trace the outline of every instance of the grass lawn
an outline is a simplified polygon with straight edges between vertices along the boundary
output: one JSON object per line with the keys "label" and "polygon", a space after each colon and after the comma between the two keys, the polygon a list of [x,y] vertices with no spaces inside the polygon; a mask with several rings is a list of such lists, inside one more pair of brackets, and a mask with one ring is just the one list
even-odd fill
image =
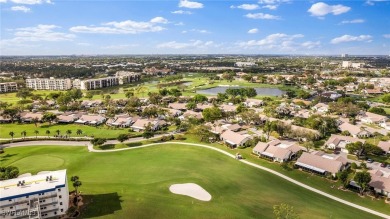
{"label": "grass lawn", "polygon": [[[89,153],[85,147],[60,147],[56,146],[7,148],[6,153],[0,156],[2,166],[13,165],[20,167],[21,173],[29,172],[34,173],[45,170],[67,169],[69,178],[73,175],[78,175],[83,183],[80,189],[84,195],[84,203],[90,203],[80,217],[85,218],[231,218],[274,218],[273,211],[273,206],[282,203],[289,203],[302,218],[377,218],[372,215],[347,206],[304,189],[266,172],[256,169],[208,149],[166,144],[161,146],[111,153]],[[212,196],[212,200],[208,202],[198,201],[189,197],[169,193],[169,186],[173,184],[193,182],[198,184],[208,191]],[[381,208],[385,212],[390,212],[388,206]]]}
{"label": "grass lawn", "polygon": [[[51,133],[50,136],[56,135],[56,130],[61,130],[60,135],[66,135],[66,130],[71,130],[72,132],[71,136],[77,137],[76,131],[80,128],[83,132],[82,136],[89,136],[94,135],[95,137],[108,138],[116,138],[119,134],[128,133],[128,129],[109,129],[105,126],[99,126],[97,127],[84,125],[74,124],[62,124],[64,125],[59,124],[49,125],[48,123],[38,124],[37,128],[34,124],[18,124],[0,124],[0,138],[12,138],[9,134],[12,130],[15,133],[14,138],[18,138],[22,137],[21,134],[22,131],[26,131],[28,136],[35,136],[34,130],[38,130],[39,132],[38,136],[46,136],[46,130],[50,130]],[[140,133],[133,132],[135,133],[130,133],[135,135]]]}

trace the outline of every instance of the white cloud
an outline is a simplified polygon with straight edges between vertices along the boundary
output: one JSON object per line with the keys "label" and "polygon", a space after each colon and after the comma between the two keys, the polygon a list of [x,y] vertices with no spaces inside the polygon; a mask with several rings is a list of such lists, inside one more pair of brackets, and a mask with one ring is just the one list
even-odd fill
{"label": "white cloud", "polygon": [[303,43],[302,42],[301,46],[308,49],[312,49],[320,46],[321,44],[321,42],[319,41],[314,42],[310,41],[307,41]]}
{"label": "white cloud", "polygon": [[82,46],[91,46],[91,44],[89,43],[77,43],[77,45]]}
{"label": "white cloud", "polygon": [[374,3],[381,2],[386,2],[390,0],[367,0],[366,3],[366,4],[372,6],[376,4]]}
{"label": "white cloud", "polygon": [[274,34],[268,35],[268,36],[262,39],[258,40],[253,40],[240,42],[236,43],[237,46],[242,49],[251,49],[255,48],[262,49],[269,49],[283,51],[295,51],[298,49],[302,48],[306,48],[306,49],[318,47],[320,44],[320,42],[313,42],[307,41],[309,42],[300,43],[296,42],[297,39],[302,38],[305,36],[301,34],[289,35],[282,33],[276,33]]}
{"label": "white cloud", "polygon": [[101,47],[102,49],[106,49],[110,50],[113,49],[117,50],[130,48],[134,47],[138,47],[140,45],[138,44],[122,44],[120,45],[112,45]]}
{"label": "white cloud", "polygon": [[11,2],[19,4],[25,4],[32,5],[36,4],[49,3],[49,4],[52,3],[51,0],[11,0]]}
{"label": "white cloud", "polygon": [[232,5],[230,8],[235,9],[233,8],[237,8],[245,10],[254,10],[259,9],[259,5],[255,4],[241,4],[243,5],[235,6]]}
{"label": "white cloud", "polygon": [[1,45],[6,47],[8,46],[21,45],[25,42],[37,42],[44,41],[48,42],[71,41],[76,37],[74,34],[70,34],[61,32],[56,32],[55,29],[59,29],[61,27],[54,25],[43,25],[41,24],[35,27],[18,28],[14,30],[14,38],[1,40]]}
{"label": "white cloud", "polygon": [[0,0],[0,3],[6,3],[8,1],[6,0]]}
{"label": "white cloud", "polygon": [[168,23],[168,20],[162,17],[156,17],[150,20],[151,23],[160,23],[164,24]]}
{"label": "white cloud", "polygon": [[175,11],[170,12],[173,14],[185,14],[190,15],[193,13],[191,11],[177,10]]}
{"label": "white cloud", "polygon": [[187,31],[187,30],[182,31],[183,34],[190,32],[193,32],[205,34],[212,33],[208,31],[203,29],[192,29],[190,30]]}
{"label": "white cloud", "polygon": [[284,3],[288,3],[291,1],[289,0],[259,0],[259,4],[263,5],[262,8],[266,8],[270,10],[276,10],[280,5],[280,4]]}
{"label": "white cloud", "polygon": [[11,7],[11,10],[14,11],[21,11],[26,13],[31,11],[31,9],[27,7],[23,6],[15,6]]}
{"label": "white cloud", "polygon": [[166,29],[165,28],[156,24],[164,24],[169,22],[164,18],[160,17],[156,17],[147,22],[140,22],[129,20],[119,22],[113,21],[114,22],[103,23],[102,26],[79,26],[71,27],[69,31],[80,33],[91,33],[112,34],[135,34],[147,32],[158,32]]}
{"label": "white cloud", "polygon": [[334,15],[339,15],[348,12],[351,8],[340,4],[336,5],[329,5],[325,3],[321,2],[319,2],[314,4],[313,4],[309,10],[308,8],[308,12],[310,12],[312,16],[316,16],[321,17],[331,13]]}
{"label": "white cloud", "polygon": [[390,39],[390,34],[384,34],[383,37],[389,39]]}
{"label": "white cloud", "polygon": [[179,22],[174,24],[176,26],[184,26],[184,23],[183,22]]}
{"label": "white cloud", "polygon": [[262,8],[267,8],[271,10],[276,10],[278,7],[278,5],[264,5],[266,6],[262,6]]}
{"label": "white cloud", "polygon": [[359,23],[363,23],[366,21],[363,19],[355,19],[353,20],[344,20],[340,23],[343,24],[354,24]]}
{"label": "white cloud", "polygon": [[269,14],[259,13],[249,13],[245,15],[245,17],[253,19],[267,19],[272,20],[270,19],[278,20],[281,18],[278,16],[273,15]]}
{"label": "white cloud", "polygon": [[248,32],[249,34],[253,34],[258,33],[259,30],[257,28],[252,28],[254,29],[250,29]]}
{"label": "white cloud", "polygon": [[183,8],[187,8],[196,9],[202,8],[204,7],[203,4],[198,2],[186,0],[180,0],[179,3],[179,7]]}
{"label": "white cloud", "polygon": [[368,35],[350,36],[352,35],[343,35],[343,36],[332,39],[331,42],[333,44],[335,44],[347,42],[360,41],[371,42],[372,36]]}
{"label": "white cloud", "polygon": [[199,49],[203,49],[207,48],[211,46],[215,46],[214,42],[212,41],[206,41],[206,42],[199,40],[191,40],[191,41],[186,43],[173,41],[168,42],[157,45],[157,48],[161,48],[176,49],[185,49],[192,48]]}

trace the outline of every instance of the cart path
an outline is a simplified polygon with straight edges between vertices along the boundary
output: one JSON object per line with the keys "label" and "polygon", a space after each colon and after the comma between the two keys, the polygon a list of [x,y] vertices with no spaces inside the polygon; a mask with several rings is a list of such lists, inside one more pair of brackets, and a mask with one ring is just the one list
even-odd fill
{"label": "cart path", "polygon": [[[103,150],[96,150],[90,142],[65,141],[32,141],[30,142],[22,142],[6,144],[1,146],[8,147],[17,147],[28,146],[47,145],[70,146],[87,146],[90,152],[102,153],[106,153],[137,149],[154,146],[160,145],[173,144],[189,146],[193,146],[205,148],[216,151],[225,155],[231,158],[235,159],[235,156],[224,150],[207,145],[202,144],[179,142],[173,142],[155,143],[134,147],[117,149]],[[372,214],[381,217],[390,219],[390,216],[380,212],[364,207],[342,199],[320,190],[307,185],[291,178],[279,172],[273,170],[245,160],[239,160],[239,162],[246,164],[255,168],[263,170],[282,178],[288,181],[306,189],[336,201],[355,208]],[[126,142],[135,142],[140,139],[133,138]],[[109,144],[115,143],[116,140],[112,140]]]}

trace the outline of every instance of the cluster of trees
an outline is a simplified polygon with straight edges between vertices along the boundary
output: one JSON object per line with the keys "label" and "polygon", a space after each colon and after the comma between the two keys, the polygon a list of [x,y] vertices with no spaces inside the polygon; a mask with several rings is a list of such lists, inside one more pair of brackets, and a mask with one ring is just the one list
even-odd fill
{"label": "cluster of trees", "polygon": [[350,154],[357,154],[358,156],[362,156],[370,154],[375,155],[382,155],[384,152],[381,148],[375,145],[368,143],[363,143],[359,141],[358,142],[346,144],[346,148]]}
{"label": "cluster of trees", "polygon": [[4,180],[16,178],[19,176],[19,169],[17,167],[13,166],[8,166],[6,167],[0,167],[0,180]]}
{"label": "cluster of trees", "polygon": [[250,97],[255,97],[257,94],[256,90],[253,88],[228,88],[225,92],[227,95],[235,97],[235,96]]}
{"label": "cluster of trees", "polygon": [[160,95],[165,96],[169,95],[173,96],[178,97],[182,95],[182,93],[179,89],[175,88],[168,89],[166,88],[162,88],[164,89],[160,89],[159,92]]}
{"label": "cluster of trees", "polygon": [[283,122],[281,121],[266,121],[263,126],[263,131],[266,135],[268,140],[271,133],[276,132],[279,136],[276,137],[288,137],[288,138],[300,140],[305,139],[310,141],[317,140],[320,136],[317,134],[313,132],[305,130],[299,129],[293,129],[291,125]]}
{"label": "cluster of trees", "polygon": [[324,137],[339,132],[337,124],[337,121],[333,118],[324,116],[316,115],[311,115],[310,117],[306,119],[297,117],[294,118],[294,120],[293,124],[296,125],[312,129],[319,131],[322,135]]}

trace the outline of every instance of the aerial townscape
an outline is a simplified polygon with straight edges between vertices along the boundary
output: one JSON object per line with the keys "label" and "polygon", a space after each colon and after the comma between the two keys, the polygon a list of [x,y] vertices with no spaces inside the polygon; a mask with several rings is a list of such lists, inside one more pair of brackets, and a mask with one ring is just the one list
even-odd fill
{"label": "aerial townscape", "polygon": [[[279,0],[241,1],[194,1],[186,0],[142,2],[138,1],[100,2],[33,0],[0,0],[2,24],[0,46],[0,218],[148,218],[274,218],[278,219],[317,218],[390,218],[390,22],[389,17],[390,1],[382,0],[328,2]],[[85,14],[79,17],[63,16],[67,12]],[[91,11],[81,10],[82,5]]]}

